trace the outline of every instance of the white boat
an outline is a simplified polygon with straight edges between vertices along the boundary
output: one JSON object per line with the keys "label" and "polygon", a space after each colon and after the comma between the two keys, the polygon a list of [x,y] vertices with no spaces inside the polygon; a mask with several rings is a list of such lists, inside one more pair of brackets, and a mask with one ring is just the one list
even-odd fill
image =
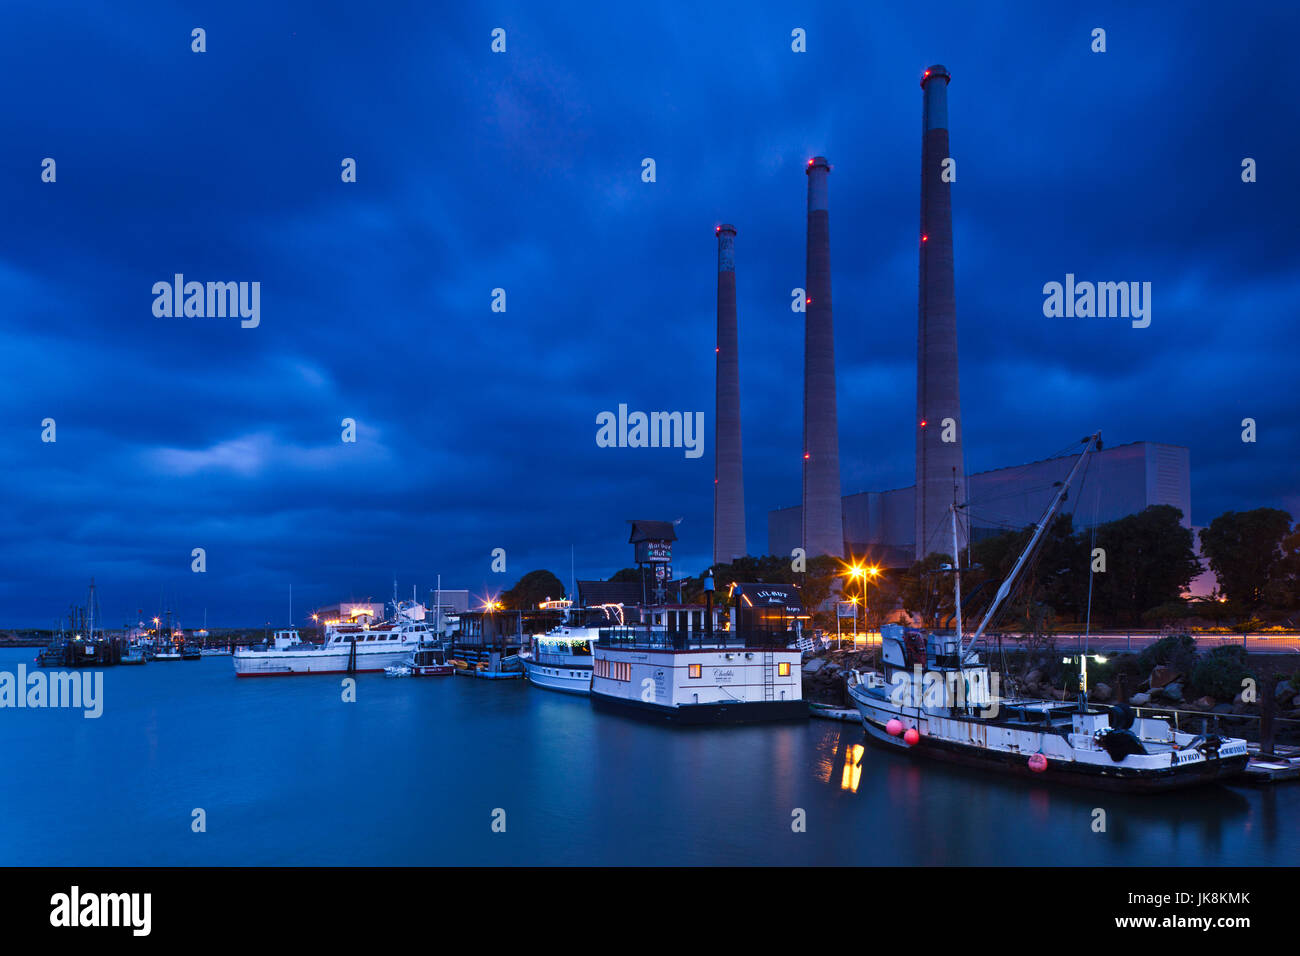
{"label": "white boat", "polygon": [[713,608],[710,627],[705,608],[699,605],[668,605],[643,608],[644,625],[603,629],[593,652],[592,704],[600,710],[684,724],[735,723],[808,718],[808,705],[802,698],[800,650],[790,645],[801,636],[798,630],[753,631],[719,626],[719,608]]}
{"label": "white boat", "polygon": [[601,628],[623,623],[622,605],[611,604],[585,609],[565,608],[565,622],[540,634],[534,634],[527,649],[522,650],[519,656],[530,683],[541,688],[572,694],[589,695],[591,690],[592,666],[592,649],[599,637]]}
{"label": "white boat", "polygon": [[390,665],[402,662],[432,636],[424,622],[403,620],[370,626],[366,624],[327,624],[325,630],[325,640],[322,644],[302,643],[295,627],[276,631],[273,640],[263,647],[237,649],[232,656],[236,677],[382,672]]}
{"label": "white boat", "polygon": [[[1041,536],[1056,515],[1070,485],[1089,453],[1100,444],[1100,434],[1092,436],[970,639],[966,639],[961,626],[960,567],[954,568],[955,630],[950,634],[934,634],[889,623],[882,627],[881,671],[850,674],[846,686],[870,738],[888,747],[953,763],[1081,786],[1122,791],[1159,791],[1219,780],[1244,771],[1249,758],[1246,740],[1210,734],[1179,733],[1166,719],[1136,718],[1130,707],[1096,707],[1087,703],[1086,655],[1082,655],[1078,703],[998,697],[995,677],[973,649],[1029,560]],[[958,554],[955,503],[953,507],[953,552]]]}

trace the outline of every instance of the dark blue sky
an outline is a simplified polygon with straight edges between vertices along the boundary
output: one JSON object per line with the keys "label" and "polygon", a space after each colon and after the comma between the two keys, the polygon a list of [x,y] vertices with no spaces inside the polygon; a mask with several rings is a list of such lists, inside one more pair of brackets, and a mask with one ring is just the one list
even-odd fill
{"label": "dark blue sky", "polygon": [[[0,24],[3,95],[0,434],[7,453],[0,474],[0,625],[48,624],[96,576],[110,624],[167,599],[190,625],[284,620],[291,582],[298,614],[331,599],[389,595],[392,582],[498,591],[538,565],[567,578],[572,544],[579,576],[604,575],[631,562],[625,518],[680,518],[677,570],[698,572],[711,552],[715,224],[736,224],[749,549],[766,549],[766,510],[799,501],[803,319],[789,310],[790,290],[804,283],[805,160],[816,152],[831,159],[831,223],[843,483],[846,492],[911,484],[922,69],[936,61],[949,67],[957,296],[967,469],[974,471],[1041,458],[1099,426],[1110,444],[1146,439],[1190,446],[1194,522],[1233,508],[1280,505],[1300,514],[1296,483],[1297,137],[1292,48],[1300,21],[1293,4],[1171,4],[1144,12],[1126,4],[905,4],[901,12],[851,4],[112,4],[41,3],[7,3]],[[1065,276],[1153,283],[1152,326],[1140,330],[1119,319],[1044,319],[1042,285]],[[179,272],[191,279],[261,282],[261,326],[242,330],[237,319],[154,318],[152,284]],[[623,402],[633,409],[706,412],[707,451],[597,448],[595,416]],[[1259,442],[1241,443],[1241,418],[1258,419]],[[207,548],[207,573],[190,573],[191,548]],[[340,442],[342,418],[358,420],[360,441]],[[1242,158],[1257,159],[1259,182],[1241,183]],[[340,182],[342,158],[358,160],[358,182]],[[1107,29],[1107,53],[1090,52],[1092,28]],[[191,53],[191,28],[207,30],[207,53]],[[507,53],[490,52],[492,28],[507,30]],[[43,418],[57,420],[57,443],[39,441]],[[488,570],[496,547],[507,549],[507,574]],[[44,157],[57,160],[57,183],[39,181]],[[808,53],[790,51],[793,28],[806,29]],[[657,183],[641,182],[642,158],[656,159]],[[507,312],[490,311],[495,287],[507,289]]]}

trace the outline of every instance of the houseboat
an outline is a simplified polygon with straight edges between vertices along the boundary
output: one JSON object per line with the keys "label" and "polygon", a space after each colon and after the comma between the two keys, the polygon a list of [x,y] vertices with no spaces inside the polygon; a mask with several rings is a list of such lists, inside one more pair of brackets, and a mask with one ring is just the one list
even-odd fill
{"label": "houseboat", "polygon": [[763,585],[747,585],[751,592],[731,588],[740,606],[670,604],[640,608],[641,623],[603,628],[593,649],[591,699],[598,710],[682,724],[740,723],[807,718],[808,708],[801,695],[801,652],[793,645],[801,635],[801,614],[790,604],[792,592],[782,589],[780,603],[767,606],[763,617],[740,611],[749,592],[748,612],[754,611],[754,595]]}

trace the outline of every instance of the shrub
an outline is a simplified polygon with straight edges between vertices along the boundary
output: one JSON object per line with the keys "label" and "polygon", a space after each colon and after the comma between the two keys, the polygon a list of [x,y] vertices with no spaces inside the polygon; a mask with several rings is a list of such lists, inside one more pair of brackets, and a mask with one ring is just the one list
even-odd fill
{"label": "shrub", "polygon": [[1232,700],[1242,689],[1242,683],[1245,678],[1253,676],[1246,667],[1246,651],[1238,645],[1216,647],[1195,664],[1190,676],[1189,685],[1193,697],[1207,695],[1223,700]]}
{"label": "shrub", "polygon": [[1170,665],[1184,674],[1194,665],[1196,658],[1195,641],[1188,633],[1164,637],[1142,651],[1137,657],[1138,672],[1145,676],[1158,665]]}

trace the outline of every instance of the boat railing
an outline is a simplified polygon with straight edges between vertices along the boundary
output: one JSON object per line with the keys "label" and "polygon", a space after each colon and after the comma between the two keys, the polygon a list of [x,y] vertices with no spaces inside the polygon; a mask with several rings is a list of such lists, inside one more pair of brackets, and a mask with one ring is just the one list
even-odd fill
{"label": "boat railing", "polygon": [[700,631],[679,631],[641,626],[600,628],[598,644],[604,647],[637,648],[664,650],[680,650],[726,648],[750,648],[785,649],[799,637],[795,631],[734,631],[730,630]]}

